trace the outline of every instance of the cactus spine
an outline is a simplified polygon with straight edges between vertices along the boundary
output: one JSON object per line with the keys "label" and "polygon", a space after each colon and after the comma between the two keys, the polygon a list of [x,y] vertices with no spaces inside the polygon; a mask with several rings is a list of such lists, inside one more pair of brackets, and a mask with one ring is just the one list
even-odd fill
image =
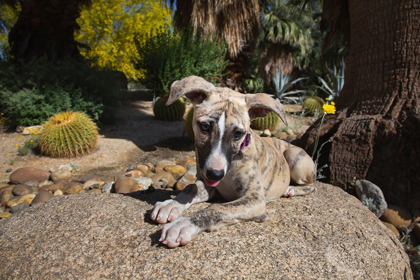
{"label": "cactus spine", "polygon": [[185,112],[185,101],[181,98],[175,101],[175,102],[168,106],[166,106],[167,99],[165,98],[158,97],[155,102],[153,106],[153,110],[154,114],[157,119],[167,121],[171,121],[182,120],[183,116]]}
{"label": "cactus spine", "polygon": [[259,118],[252,120],[251,124],[251,128],[258,130],[263,130],[268,129],[271,131],[275,130],[280,120],[279,116],[275,113],[274,112],[270,112],[268,115],[262,118]]}
{"label": "cactus spine", "polygon": [[86,154],[93,150],[96,147],[98,138],[98,129],[96,125],[86,114],[79,112],[63,112],[53,116],[43,124],[43,129],[40,135],[39,146],[42,154],[52,157],[72,157]]}
{"label": "cactus spine", "polygon": [[316,111],[318,114],[322,114],[323,112],[323,105],[325,104],[322,98],[321,98],[317,96],[311,96],[313,97],[309,97],[304,100],[303,104],[302,104],[306,114],[311,116],[315,115]]}

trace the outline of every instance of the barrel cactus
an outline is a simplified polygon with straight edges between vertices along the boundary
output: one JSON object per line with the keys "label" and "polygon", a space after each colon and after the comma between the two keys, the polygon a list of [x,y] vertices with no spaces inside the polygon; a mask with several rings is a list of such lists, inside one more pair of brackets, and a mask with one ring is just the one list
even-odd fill
{"label": "barrel cactus", "polygon": [[263,130],[268,129],[271,131],[275,130],[280,120],[279,116],[275,113],[274,112],[270,112],[268,115],[262,118],[259,118],[252,120],[251,124],[251,128],[258,130]]}
{"label": "barrel cactus", "polygon": [[317,96],[313,96],[306,98],[302,104],[306,114],[312,116],[313,116],[317,113],[316,112],[319,114],[323,113],[323,107],[324,103],[323,99]]}
{"label": "barrel cactus", "polygon": [[194,107],[191,107],[191,108],[188,112],[184,121],[184,125],[185,131],[187,135],[190,139],[194,141],[194,137],[193,124]]}
{"label": "barrel cactus", "polygon": [[55,115],[45,122],[39,140],[39,147],[42,154],[52,157],[70,157],[87,154],[96,147],[98,138],[98,129],[96,125],[86,114],[79,112],[73,112],[63,112]]}
{"label": "barrel cactus", "polygon": [[160,97],[158,98],[157,98],[153,106],[153,110],[154,114],[157,119],[167,121],[171,121],[182,120],[185,112],[185,103],[184,99],[180,98],[170,105],[166,107],[167,98],[164,98]]}

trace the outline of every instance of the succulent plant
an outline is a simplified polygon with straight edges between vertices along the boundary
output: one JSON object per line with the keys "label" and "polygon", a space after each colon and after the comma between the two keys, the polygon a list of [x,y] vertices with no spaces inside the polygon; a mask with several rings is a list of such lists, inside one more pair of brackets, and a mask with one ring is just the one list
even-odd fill
{"label": "succulent plant", "polygon": [[96,147],[98,138],[98,129],[95,123],[91,120],[89,116],[81,112],[73,112],[63,112],[55,115],[45,122],[39,140],[39,147],[42,154],[52,157],[70,157],[87,154]]}
{"label": "succulent plant", "polygon": [[316,112],[319,114],[323,113],[323,105],[325,104],[322,98],[321,98],[317,96],[312,96],[305,99],[302,104],[306,114],[312,116],[316,114]]}
{"label": "succulent plant", "polygon": [[263,130],[268,129],[271,131],[275,130],[280,120],[280,117],[275,113],[274,112],[270,112],[268,115],[262,118],[259,118],[252,120],[251,124],[251,128],[258,130]]}
{"label": "succulent plant", "polygon": [[166,107],[167,98],[159,97],[158,97],[155,102],[153,106],[153,110],[154,114],[157,119],[167,121],[171,121],[182,120],[185,112],[185,103],[184,99],[180,98],[170,105]]}
{"label": "succulent plant", "polygon": [[192,124],[193,120],[194,111],[194,107],[191,107],[191,108],[187,113],[186,117],[184,121],[184,125],[185,131],[188,137],[193,141],[194,141],[194,133]]}

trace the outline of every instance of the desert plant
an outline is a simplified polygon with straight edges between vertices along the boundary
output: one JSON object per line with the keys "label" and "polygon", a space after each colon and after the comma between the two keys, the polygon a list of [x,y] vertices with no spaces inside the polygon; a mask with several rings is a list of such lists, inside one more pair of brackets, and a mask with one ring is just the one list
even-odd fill
{"label": "desert plant", "polygon": [[26,140],[23,146],[18,148],[18,154],[23,156],[28,154],[29,151],[37,148],[38,147],[39,137],[35,136],[37,137],[31,137],[30,139]]}
{"label": "desert plant", "polygon": [[274,112],[270,112],[268,115],[262,118],[259,118],[252,120],[251,124],[251,128],[259,130],[263,130],[268,129],[271,131],[275,130],[280,120],[279,116],[275,113]]}
{"label": "desert plant", "polygon": [[276,97],[280,102],[285,103],[297,103],[295,104],[301,103],[302,97],[301,99],[301,95],[307,91],[305,90],[299,90],[287,91],[298,82],[307,79],[304,77],[299,78],[289,83],[290,75],[285,73],[280,69],[276,67],[276,75],[272,78],[275,88],[275,93]]}
{"label": "desert plant", "polygon": [[180,98],[170,105],[166,107],[167,98],[162,97],[158,97],[155,101],[154,105],[153,106],[153,111],[156,118],[160,120],[171,121],[182,120],[183,116],[185,112],[185,101],[181,98]]}
{"label": "desert plant", "polygon": [[322,98],[321,98],[317,96],[310,96],[305,99],[302,104],[306,115],[315,116],[316,114],[320,114],[323,113],[323,106],[325,103]]}
{"label": "desert plant", "polygon": [[136,37],[136,44],[140,58],[135,63],[137,68],[145,71],[144,78],[140,79],[140,83],[150,89],[154,89],[159,96],[169,92],[171,84],[175,81],[191,75],[200,76],[211,82],[215,82],[222,76],[222,72],[225,68],[227,64],[225,57],[227,48],[225,44],[206,36],[186,30],[180,33],[173,32],[173,29],[168,28],[156,30],[144,38]]}
{"label": "desert plant", "polygon": [[333,69],[330,69],[327,64],[326,67],[328,71],[332,81],[332,87],[330,87],[326,81],[323,78],[319,77],[318,78],[322,85],[322,87],[317,87],[326,93],[328,94],[328,100],[332,101],[337,99],[339,96],[344,86],[344,82],[345,66],[344,60],[342,59],[338,66],[334,65],[333,64]]}
{"label": "desert plant", "polygon": [[95,148],[97,144],[98,134],[98,129],[95,123],[85,114],[81,112],[74,112],[70,111],[57,114],[52,117],[43,125],[43,129],[40,135],[39,143],[39,147],[42,154],[52,157],[70,157],[87,154]]}

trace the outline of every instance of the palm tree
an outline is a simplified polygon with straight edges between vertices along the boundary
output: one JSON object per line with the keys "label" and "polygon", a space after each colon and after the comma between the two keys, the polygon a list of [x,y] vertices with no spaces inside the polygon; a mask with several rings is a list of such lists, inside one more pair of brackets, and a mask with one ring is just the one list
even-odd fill
{"label": "palm tree", "polygon": [[59,59],[67,56],[80,57],[78,46],[83,46],[74,40],[74,31],[80,27],[76,21],[80,14],[79,6],[84,5],[89,5],[91,0],[0,0],[0,4],[5,4],[16,7],[19,3],[21,8],[17,22],[12,28],[9,34],[9,42],[11,50],[11,54],[14,59],[23,63],[30,63],[38,59],[43,56],[47,56],[50,59]]}

